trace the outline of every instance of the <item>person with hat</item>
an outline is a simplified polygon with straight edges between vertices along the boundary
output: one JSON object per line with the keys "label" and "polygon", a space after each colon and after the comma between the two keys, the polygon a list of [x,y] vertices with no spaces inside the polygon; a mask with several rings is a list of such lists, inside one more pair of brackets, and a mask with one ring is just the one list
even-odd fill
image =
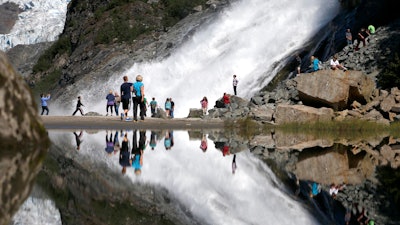
{"label": "person with hat", "polygon": [[133,91],[135,95],[136,96],[132,96],[133,106],[133,115],[135,123],[137,120],[137,115],[138,105],[140,109],[140,119],[143,120],[144,120],[145,111],[145,107],[144,96],[145,95],[144,88],[144,84],[142,83],[143,79],[144,78],[140,75],[137,75],[136,77],[136,81],[133,85]]}

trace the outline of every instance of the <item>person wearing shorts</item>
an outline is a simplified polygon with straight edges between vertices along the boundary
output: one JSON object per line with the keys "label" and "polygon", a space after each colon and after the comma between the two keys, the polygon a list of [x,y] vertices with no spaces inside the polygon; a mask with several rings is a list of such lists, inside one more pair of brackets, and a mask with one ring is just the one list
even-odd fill
{"label": "person wearing shorts", "polygon": [[128,118],[129,104],[131,97],[131,92],[133,91],[133,87],[132,83],[128,82],[128,78],[129,77],[125,76],[123,78],[124,81],[120,88],[120,94],[121,98],[122,106],[124,113],[121,113],[121,121],[125,115],[127,120]]}

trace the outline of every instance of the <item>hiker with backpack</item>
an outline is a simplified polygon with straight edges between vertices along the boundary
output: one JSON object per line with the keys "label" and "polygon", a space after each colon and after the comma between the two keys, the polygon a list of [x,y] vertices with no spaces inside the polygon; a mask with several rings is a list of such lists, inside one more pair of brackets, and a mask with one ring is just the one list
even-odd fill
{"label": "hiker with backpack", "polygon": [[135,96],[132,97],[133,105],[133,113],[134,121],[137,122],[137,115],[138,105],[140,108],[140,119],[143,120],[144,120],[145,111],[145,107],[144,96],[145,95],[144,90],[144,84],[142,83],[143,79],[144,78],[140,75],[137,75],[136,77],[136,81],[137,82],[133,83],[133,92]]}

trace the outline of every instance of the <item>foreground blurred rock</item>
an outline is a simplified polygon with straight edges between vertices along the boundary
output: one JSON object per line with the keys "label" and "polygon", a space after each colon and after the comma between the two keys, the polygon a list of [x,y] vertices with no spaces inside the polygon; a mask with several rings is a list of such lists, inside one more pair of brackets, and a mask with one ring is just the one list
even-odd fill
{"label": "foreground blurred rock", "polygon": [[39,171],[43,159],[50,143],[46,132],[39,119],[36,106],[33,99],[30,91],[26,84],[22,79],[15,71],[4,54],[0,51],[0,185],[0,225],[7,225],[13,215],[29,195],[33,184],[34,179]]}

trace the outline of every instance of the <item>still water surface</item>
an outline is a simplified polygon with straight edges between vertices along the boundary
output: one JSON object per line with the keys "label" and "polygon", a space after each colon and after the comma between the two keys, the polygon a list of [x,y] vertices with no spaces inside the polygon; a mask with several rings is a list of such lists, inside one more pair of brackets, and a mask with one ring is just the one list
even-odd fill
{"label": "still water surface", "polygon": [[[203,224],[320,224],[284,186],[265,163],[247,150],[236,153],[230,153],[228,148],[217,146],[208,137],[206,133],[201,134],[194,138],[189,136],[188,131],[118,131],[109,131],[52,131],[48,134],[55,146],[62,149],[65,157],[72,159],[74,163],[84,165],[99,170],[106,169],[124,178],[129,178],[129,182],[133,185],[140,183],[165,188],[173,199],[177,201],[198,221]],[[38,198],[33,195],[27,201],[14,218],[14,224],[62,224],[57,215],[62,214],[55,205],[48,202],[48,198]],[[135,162],[135,146],[142,148],[142,164]],[[125,135],[127,135],[129,152],[125,152],[115,146],[121,146]],[[133,160],[126,168],[125,174],[120,158],[126,156]],[[51,214],[51,218],[37,220],[38,215],[44,217]]]}

